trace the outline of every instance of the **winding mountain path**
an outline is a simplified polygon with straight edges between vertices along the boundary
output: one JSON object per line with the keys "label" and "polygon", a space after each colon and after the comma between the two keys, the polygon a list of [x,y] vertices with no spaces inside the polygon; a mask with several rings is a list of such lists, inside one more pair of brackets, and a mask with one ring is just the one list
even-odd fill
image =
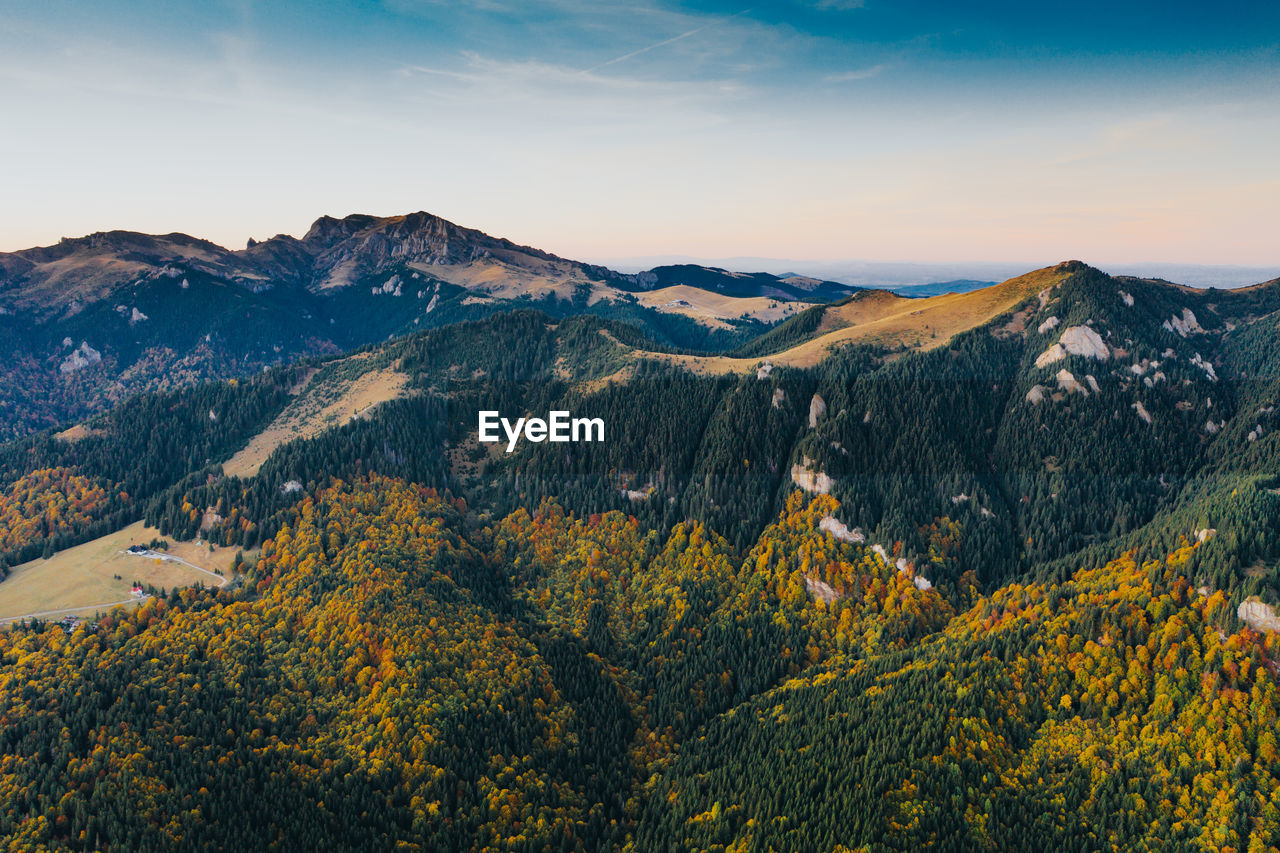
{"label": "winding mountain path", "polygon": [[25,619],[69,614],[89,610],[98,610],[147,600],[152,596],[144,595],[142,596],[132,596],[125,600],[72,608],[67,608],[50,610],[0,618],[0,624],[8,623]]}

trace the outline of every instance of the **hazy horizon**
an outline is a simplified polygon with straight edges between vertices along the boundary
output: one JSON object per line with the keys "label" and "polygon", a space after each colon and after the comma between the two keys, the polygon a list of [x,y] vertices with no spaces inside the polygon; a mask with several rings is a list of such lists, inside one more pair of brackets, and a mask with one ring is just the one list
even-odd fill
{"label": "hazy horizon", "polygon": [[0,103],[12,124],[0,140],[0,250],[15,250],[109,229],[190,233],[233,248],[280,232],[299,234],[321,213],[431,211],[460,224],[573,258],[649,256],[907,259],[951,263],[1077,258],[1105,267],[1155,257],[1162,264],[1280,266],[1280,167],[1273,142],[1280,128],[1280,5],[1238,2],[1225,9],[1184,2],[1083,2],[1059,9],[999,1],[965,9],[932,0],[791,0],[762,7],[652,0],[622,6],[567,0],[397,1],[342,7],[293,3],[13,2],[0,11]]}
{"label": "hazy horizon", "polygon": [[[1280,264],[1255,266],[1236,264],[1182,264],[1157,261],[1097,263],[1086,257],[1043,258],[1036,260],[965,260],[945,259],[926,261],[904,259],[826,258],[791,259],[757,256],[712,257],[700,255],[666,254],[619,256],[592,255],[577,257],[557,253],[572,260],[601,265],[622,273],[634,273],[664,265],[693,264],[723,268],[737,272],[805,275],[863,287],[904,287],[964,280],[977,281],[999,281],[1069,260],[1080,260],[1111,274],[1165,279],[1175,283],[1199,287],[1231,288],[1252,285],[1280,277]],[[84,237],[88,234],[65,235],[58,239]],[[306,232],[304,228],[288,236],[300,237]],[[229,250],[243,247],[217,243]],[[183,232],[159,231],[156,236]],[[194,238],[209,239],[199,234],[188,234]],[[23,245],[16,250],[40,247]],[[130,230],[105,228],[96,231]],[[537,250],[556,251],[534,245]],[[15,250],[0,247],[0,252]]]}
{"label": "hazy horizon", "polygon": [[1142,262],[1095,264],[1086,258],[1063,258],[1035,261],[948,261],[922,262],[903,260],[833,259],[787,259],[756,257],[709,258],[705,257],[657,255],[625,258],[600,257],[580,259],[607,266],[620,272],[634,273],[660,265],[689,263],[717,267],[737,272],[795,273],[860,286],[904,287],[963,280],[990,281],[997,282],[1068,260],[1081,260],[1110,274],[1161,279],[1195,287],[1233,288],[1252,285],[1280,278],[1280,264],[1257,266],[1225,264],[1172,264],[1153,261]]}

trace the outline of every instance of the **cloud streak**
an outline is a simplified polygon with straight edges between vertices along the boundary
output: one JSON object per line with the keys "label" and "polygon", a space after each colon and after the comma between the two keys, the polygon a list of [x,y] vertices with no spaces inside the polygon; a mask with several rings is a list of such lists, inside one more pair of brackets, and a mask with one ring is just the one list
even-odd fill
{"label": "cloud streak", "polygon": [[667,46],[724,24],[732,20],[749,14],[751,9],[747,8],[736,13],[689,30],[672,37],[662,40],[598,64],[583,70],[583,73],[591,73],[610,66],[618,64],[651,51]]}
{"label": "cloud streak", "polygon": [[888,66],[884,62],[867,68],[831,74],[824,77],[824,82],[835,84],[853,82],[870,79],[879,76]]}

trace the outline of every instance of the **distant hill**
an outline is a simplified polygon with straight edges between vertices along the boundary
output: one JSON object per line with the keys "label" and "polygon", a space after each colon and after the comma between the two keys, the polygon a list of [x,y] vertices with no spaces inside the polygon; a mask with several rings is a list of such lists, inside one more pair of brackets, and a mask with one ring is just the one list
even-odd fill
{"label": "distant hill", "polygon": [[656,267],[627,277],[637,289],[650,290],[674,286],[688,286],[736,297],[766,297],[782,299],[825,301],[842,298],[859,289],[849,285],[793,274],[777,275],[761,272],[753,273],[733,272],[720,268],[686,264]]}
{"label": "distant hill", "polygon": [[[681,255],[653,255],[636,257],[595,258],[593,261],[630,274],[663,265],[686,264],[735,270],[757,270],[785,277],[795,270],[806,275],[859,287],[898,290],[904,287],[961,281],[1001,281],[1046,264],[1053,258],[1026,258],[1012,262],[954,261],[950,262],[888,261],[776,258],[756,256],[704,257]],[[1111,275],[1172,280],[1199,288],[1236,288],[1280,276],[1280,265],[1262,266],[1244,266],[1225,264],[1203,265],[1155,262],[1094,264]]]}
{"label": "distant hill", "polygon": [[985,281],[969,279],[957,279],[957,280],[937,282],[915,285],[892,285],[885,288],[901,295],[918,298],[955,293],[964,293],[994,285],[996,281]]}
{"label": "distant hill", "polygon": [[[56,245],[0,254],[0,378],[11,391],[0,405],[0,440],[79,419],[143,389],[174,387],[205,379],[242,375],[297,358],[332,354],[397,335],[523,307],[535,307],[554,315],[588,313],[632,322],[662,345],[699,351],[717,351],[737,346],[800,309],[786,303],[845,298],[852,288],[801,276],[781,277],[693,267],[672,267],[631,275],[561,257],[453,223],[424,211],[400,216],[321,216],[301,238],[281,234],[234,251],[185,234],[150,235],[118,230],[62,240]],[[664,287],[682,288],[663,296]]]}
{"label": "distant hill", "polygon": [[[1075,273],[1090,268],[1079,262],[1070,262],[1036,271],[982,289],[915,299],[886,290],[863,290],[838,303],[815,307],[792,319],[739,350],[723,355],[671,355],[669,359],[696,370],[714,373],[752,371],[761,356],[768,356],[771,364],[806,368],[822,361],[834,348],[854,344],[896,348],[927,349],[942,345],[957,334],[989,322],[1038,293],[1054,287]],[[761,346],[767,341],[774,341],[774,347]]]}

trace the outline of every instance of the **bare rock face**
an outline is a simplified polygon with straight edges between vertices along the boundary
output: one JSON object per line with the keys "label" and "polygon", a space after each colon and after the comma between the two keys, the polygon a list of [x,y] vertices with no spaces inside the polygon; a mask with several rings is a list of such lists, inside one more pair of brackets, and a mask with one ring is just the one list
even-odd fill
{"label": "bare rock face", "polygon": [[1036,368],[1042,368],[1062,360],[1068,355],[1065,349],[1060,343],[1055,343],[1041,354],[1035,361]]}
{"label": "bare rock face", "polygon": [[100,352],[93,348],[86,342],[82,341],[81,345],[63,360],[59,367],[60,372],[68,374],[101,362],[102,358]]}
{"label": "bare rock face", "polygon": [[828,604],[831,604],[843,597],[843,596],[827,583],[805,575],[804,582],[809,593],[813,596],[815,600],[820,599]]}
{"label": "bare rock face", "polygon": [[826,403],[820,395],[814,394],[811,400],[808,419],[808,424],[811,429],[816,428],[819,420],[825,413],[827,409]]}
{"label": "bare rock face", "polygon": [[634,278],[637,285],[641,288],[647,290],[654,289],[659,280],[658,275],[648,269],[636,274]]}
{"label": "bare rock face", "polygon": [[300,242],[319,249],[333,246],[351,237],[360,231],[373,226],[378,222],[378,217],[365,214],[354,214],[340,219],[329,216],[322,216],[316,220]]}
{"label": "bare rock face", "polygon": [[1213,364],[1203,358],[1197,351],[1191,360],[1192,364],[1204,370],[1209,380],[1216,382],[1218,378]]}
{"label": "bare rock face", "polygon": [[1064,359],[1069,355],[1078,355],[1105,361],[1110,357],[1110,349],[1097,332],[1087,325],[1065,328],[1059,341],[1042,353],[1035,361],[1035,366],[1041,368]]}
{"label": "bare rock face", "polygon": [[791,466],[791,478],[796,485],[807,492],[819,494],[829,494],[834,483],[833,479],[827,474],[821,471],[815,472],[810,467],[814,462],[806,455],[802,462]]}
{"label": "bare rock face", "polygon": [[1079,393],[1086,397],[1090,395],[1086,389],[1076,378],[1072,373],[1064,368],[1057,373],[1056,378],[1059,389],[1067,393]]}
{"label": "bare rock face", "polygon": [[298,244],[313,254],[313,278],[321,289],[343,286],[363,275],[374,274],[403,263],[431,266],[460,265],[495,257],[527,267],[571,264],[585,275],[599,277],[608,271],[567,261],[549,253],[457,225],[433,214],[421,211],[403,216],[381,217],[354,215],[339,219],[320,217]]}
{"label": "bare rock face", "polygon": [[1110,355],[1110,350],[1097,332],[1087,325],[1070,327],[1065,330],[1059,342],[1072,354],[1094,358],[1101,361],[1107,360]]}
{"label": "bare rock face", "polygon": [[1272,607],[1256,599],[1241,602],[1237,610],[1238,617],[1256,630],[1266,632],[1280,630],[1280,619]]}
{"label": "bare rock face", "polygon": [[837,540],[850,543],[865,543],[865,535],[859,527],[852,530],[833,516],[827,515],[819,522],[819,529],[830,534]]}
{"label": "bare rock face", "polygon": [[1200,325],[1196,316],[1190,308],[1184,308],[1181,317],[1176,315],[1163,323],[1162,327],[1185,338],[1192,334],[1205,334],[1206,332]]}

